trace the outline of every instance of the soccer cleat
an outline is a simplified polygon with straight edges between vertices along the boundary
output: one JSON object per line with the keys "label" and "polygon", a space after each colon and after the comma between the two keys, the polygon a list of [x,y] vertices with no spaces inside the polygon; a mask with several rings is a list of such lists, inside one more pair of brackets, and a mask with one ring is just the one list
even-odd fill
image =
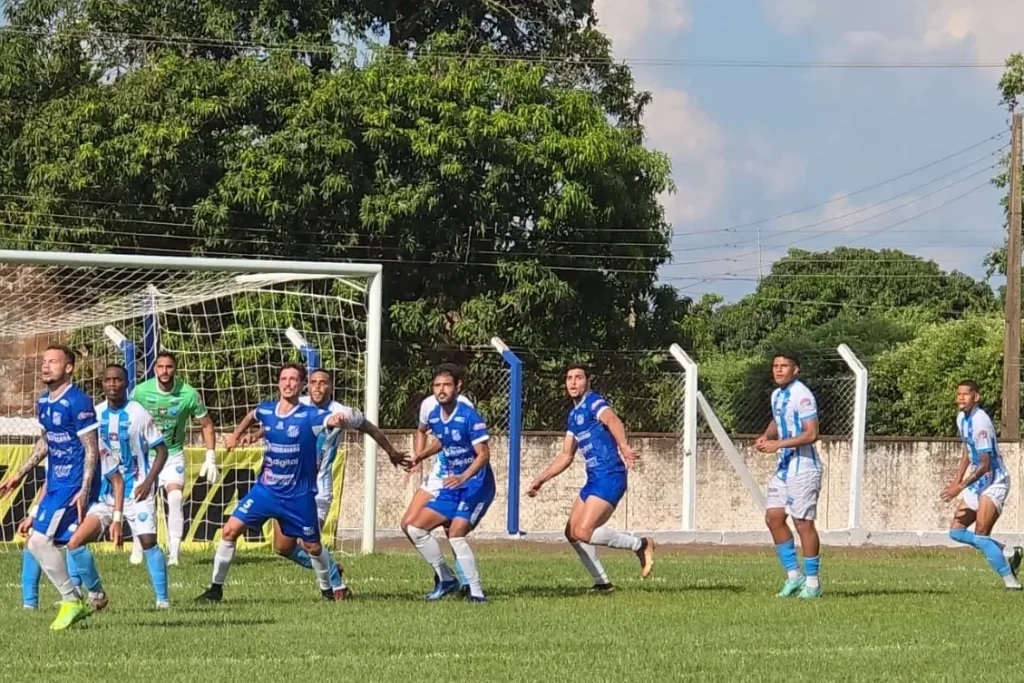
{"label": "soccer cleat", "polygon": [[209,603],[220,602],[223,597],[223,585],[211,584],[209,588],[202,594],[196,598],[197,602]]}
{"label": "soccer cleat", "polygon": [[613,584],[609,583],[603,584],[596,584],[590,588],[590,591],[597,594],[609,594],[614,592],[614,588]]}
{"label": "soccer cleat", "polygon": [[327,602],[331,602],[335,601],[335,597],[334,590],[330,588],[325,589],[321,589],[321,595],[322,601]]}
{"label": "soccer cleat", "polygon": [[435,601],[440,600],[450,594],[457,593],[461,589],[457,580],[450,580],[452,581],[439,582],[438,586],[424,598],[429,601]]}
{"label": "soccer cleat", "polygon": [[1007,559],[1013,576],[1019,578],[1019,574],[1018,574],[1022,559],[1024,556],[1024,548],[1019,546],[1015,546],[1012,551],[1012,555]]}
{"label": "soccer cleat", "polygon": [[156,601],[155,608],[159,610],[165,610],[170,608],[170,603],[167,601]]}
{"label": "soccer cleat", "polygon": [[100,612],[107,606],[109,601],[107,595],[101,591],[99,592],[90,592],[87,599],[87,602],[94,612]]}
{"label": "soccer cleat", "polygon": [[640,549],[636,551],[636,555],[641,565],[641,578],[645,579],[652,573],[655,560],[655,543],[652,537],[644,537],[642,541]]}
{"label": "soccer cleat", "polygon": [[60,609],[56,618],[49,628],[55,631],[64,630],[89,616],[90,612],[88,605],[82,600],[67,602],[62,602]]}
{"label": "soccer cleat", "polygon": [[38,610],[38,606],[36,605],[27,604],[23,604],[22,609],[25,610]]}
{"label": "soccer cleat", "polygon": [[349,587],[344,586],[342,587],[334,588],[333,591],[334,601],[342,601],[352,599],[352,593]]}
{"label": "soccer cleat", "polygon": [[777,597],[789,597],[795,595],[805,586],[806,579],[804,576],[800,576],[795,579],[788,579],[781,590],[777,595]]}
{"label": "soccer cleat", "polygon": [[820,598],[823,593],[821,586],[812,587],[805,584],[800,592],[798,596],[801,599],[807,599]]}
{"label": "soccer cleat", "polygon": [[470,592],[471,590],[468,584],[463,584],[465,585],[460,585],[459,592],[460,596],[465,598],[470,596]]}

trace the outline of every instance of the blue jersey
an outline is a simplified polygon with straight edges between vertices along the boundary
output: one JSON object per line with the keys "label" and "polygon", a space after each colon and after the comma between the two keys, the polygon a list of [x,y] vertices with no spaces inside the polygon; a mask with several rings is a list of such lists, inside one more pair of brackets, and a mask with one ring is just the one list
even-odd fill
{"label": "blue jersey", "polygon": [[319,435],[326,429],[326,422],[332,413],[315,407],[299,404],[284,416],[277,414],[278,401],[269,400],[260,403],[254,414],[265,430],[265,454],[258,483],[279,497],[294,497],[316,492],[319,455],[318,446]]}
{"label": "blue jersey", "polygon": [[583,456],[588,477],[612,474],[621,474],[626,472],[625,464],[619,454],[615,439],[608,429],[599,419],[599,415],[610,407],[604,397],[594,392],[587,392],[569,412],[567,422],[567,433],[577,441],[579,451]]}
{"label": "blue jersey", "polygon": [[1009,475],[998,448],[994,424],[988,414],[978,406],[968,415],[961,411],[957,417],[957,426],[963,443],[967,450],[972,468],[980,466],[982,454],[990,455],[990,471],[968,487],[978,494],[990,485],[1005,482]]}
{"label": "blue jersey", "polygon": [[[85,471],[85,450],[80,438],[99,427],[93,402],[77,385],[67,385],[60,393],[52,395],[47,391],[40,396],[37,405],[38,421],[45,433],[48,450],[47,455],[48,464],[46,482],[47,491],[80,491]],[[90,501],[98,496],[101,478],[94,473]]]}
{"label": "blue jersey", "polygon": [[[444,417],[442,405],[438,405],[430,412],[428,423],[432,432],[443,447],[439,456],[441,477],[458,476],[465,472],[476,457],[475,446],[488,440],[489,436],[485,422],[477,411],[464,403],[457,401],[453,410],[447,418]],[[490,468],[489,463],[480,470],[462,486],[467,487],[477,485],[485,479]]]}

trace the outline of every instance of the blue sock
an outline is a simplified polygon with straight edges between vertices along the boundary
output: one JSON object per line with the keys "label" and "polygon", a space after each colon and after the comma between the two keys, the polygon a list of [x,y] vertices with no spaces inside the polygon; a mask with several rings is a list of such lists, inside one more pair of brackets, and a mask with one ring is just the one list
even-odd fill
{"label": "blue sock", "polygon": [[804,557],[804,572],[807,579],[807,585],[812,588],[815,588],[819,586],[820,556],[815,556],[813,557]]}
{"label": "blue sock", "polygon": [[975,546],[975,536],[971,530],[964,528],[954,528],[949,530],[949,535],[954,541],[971,546]]}
{"label": "blue sock", "polygon": [[455,558],[454,567],[460,586],[468,586],[468,581],[465,576],[457,557]]}
{"label": "blue sock", "polygon": [[334,560],[330,552],[327,552],[327,556],[330,570],[330,583],[332,588],[337,589],[344,587],[344,584],[340,568]]}
{"label": "blue sock", "polygon": [[794,538],[776,545],[775,548],[777,555],[782,565],[789,575],[799,572],[799,568]]}
{"label": "blue sock", "polygon": [[313,567],[310,556],[300,547],[296,545],[288,558],[290,560],[302,567],[308,569],[312,569]]}
{"label": "blue sock", "polygon": [[69,550],[69,554],[77,568],[83,584],[88,591],[93,592],[102,592],[102,586],[92,553],[87,547],[80,547],[73,550]]}
{"label": "blue sock", "polygon": [[992,568],[1002,577],[1009,576],[1012,572],[1008,562],[1004,555],[1002,546],[996,541],[988,536],[984,536],[974,535],[975,545],[985,556]]}
{"label": "blue sock", "polygon": [[82,588],[82,579],[79,574],[78,569],[71,557],[70,553],[65,552],[65,558],[69,576],[73,584],[77,588]]}
{"label": "blue sock", "polygon": [[169,602],[166,558],[162,550],[158,544],[144,551],[144,556],[147,568],[155,593],[157,602]]}
{"label": "blue sock", "polygon": [[22,572],[21,577],[23,600],[23,605],[34,607],[39,607],[39,587],[42,571],[38,562],[32,554],[25,548],[22,553]]}

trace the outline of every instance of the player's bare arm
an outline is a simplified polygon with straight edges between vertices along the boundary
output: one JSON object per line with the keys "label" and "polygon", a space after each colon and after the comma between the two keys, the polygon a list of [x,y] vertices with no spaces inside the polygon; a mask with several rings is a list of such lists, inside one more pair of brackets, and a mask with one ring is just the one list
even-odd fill
{"label": "player's bare arm", "polygon": [[763,433],[755,442],[755,446],[759,451],[765,442],[777,439],[779,435],[778,432],[778,426],[774,420],[769,420],[769,421]]}
{"label": "player's bare arm", "polygon": [[819,427],[817,417],[800,421],[802,429],[801,433],[795,436],[780,440],[772,439],[768,439],[763,442],[757,447],[760,452],[772,452],[784,449],[800,447],[813,444],[818,440],[819,432]]}
{"label": "player's bare arm", "polygon": [[[38,506],[33,505],[24,519],[20,523],[17,529],[17,533],[24,538],[27,538],[32,527],[37,511]],[[43,483],[38,492],[38,499],[41,500],[46,496],[46,483],[44,479]]]}
{"label": "player's bare arm", "polygon": [[435,439],[431,441],[429,445],[425,445],[426,439],[424,438],[421,445],[416,448],[414,456],[411,461],[410,467],[414,467],[421,462],[430,458],[438,454],[442,449],[442,445],[440,441]]}
{"label": "player's bare arm", "polygon": [[[425,425],[418,425],[413,437],[413,451],[414,455],[422,453],[426,450],[428,431],[429,427]],[[414,466],[418,461],[414,457]]]}
{"label": "player's bare arm", "polygon": [[122,527],[125,493],[125,484],[123,476],[119,470],[116,470],[106,478],[110,481],[114,492],[114,503],[113,522],[110,527],[110,539],[119,551],[123,546]]}
{"label": "player's bare arm", "polygon": [[991,453],[985,452],[980,454],[978,465],[967,479],[964,481],[962,472],[957,479],[946,486],[943,491],[942,498],[945,502],[951,501],[964,490],[979,480],[991,471],[992,462]]}
{"label": "player's bare arm", "polygon": [[545,483],[558,476],[571,466],[578,448],[577,442],[575,438],[572,434],[567,433],[564,438],[561,452],[547,469],[533,481],[527,491],[528,497],[535,497]]}
{"label": "player's bare arm", "polygon": [[470,479],[485,466],[489,463],[490,455],[488,443],[485,441],[475,445],[475,452],[476,456],[467,469],[460,475],[447,477],[444,481],[445,488],[455,488],[463,484]]}
{"label": "player's bare arm", "polygon": [[626,436],[626,432],[625,425],[615,412],[609,407],[602,408],[597,417],[599,421],[606,426],[616,442],[621,456],[627,467],[631,467],[639,458],[638,454],[629,446]]}
{"label": "player's bare arm", "polygon": [[159,443],[154,448],[156,455],[149,473],[136,487],[135,492],[135,500],[140,501],[146,499],[153,488],[158,482],[159,474],[163,469],[169,456],[168,450],[165,444]]}
{"label": "player's bare arm", "polygon": [[237,446],[242,435],[247,432],[256,419],[256,412],[254,408],[245,414],[232,433],[225,437],[225,445],[227,450],[231,451]]}
{"label": "player's bare arm", "polygon": [[207,450],[216,450],[216,432],[214,422],[208,413],[199,419],[204,445]]}
{"label": "player's bare arm", "polygon": [[96,428],[79,436],[84,449],[84,467],[82,489],[76,497],[76,504],[78,509],[79,521],[84,520],[87,510],[87,499],[98,464],[100,453],[98,435]]}
{"label": "player's bare arm", "polygon": [[44,460],[47,454],[48,448],[45,433],[35,443],[32,452],[29,457],[21,467],[10,477],[0,485],[0,497],[10,494],[38,464]]}

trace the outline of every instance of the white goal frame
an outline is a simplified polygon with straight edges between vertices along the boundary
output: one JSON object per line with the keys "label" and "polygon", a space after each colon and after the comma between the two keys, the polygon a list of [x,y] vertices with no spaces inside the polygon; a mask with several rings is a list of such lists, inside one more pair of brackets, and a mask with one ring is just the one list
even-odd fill
{"label": "white goal frame", "polygon": [[[206,271],[232,272],[242,274],[305,275],[310,276],[359,277],[368,279],[366,313],[366,372],[364,382],[364,404],[361,410],[369,421],[376,424],[379,418],[382,323],[382,286],[383,268],[382,264],[314,261],[275,260],[106,254],[15,250],[0,250],[0,264],[78,267],[132,268],[149,270]],[[375,550],[377,495],[377,443],[368,435],[364,435],[364,483],[362,551],[365,555]]]}

